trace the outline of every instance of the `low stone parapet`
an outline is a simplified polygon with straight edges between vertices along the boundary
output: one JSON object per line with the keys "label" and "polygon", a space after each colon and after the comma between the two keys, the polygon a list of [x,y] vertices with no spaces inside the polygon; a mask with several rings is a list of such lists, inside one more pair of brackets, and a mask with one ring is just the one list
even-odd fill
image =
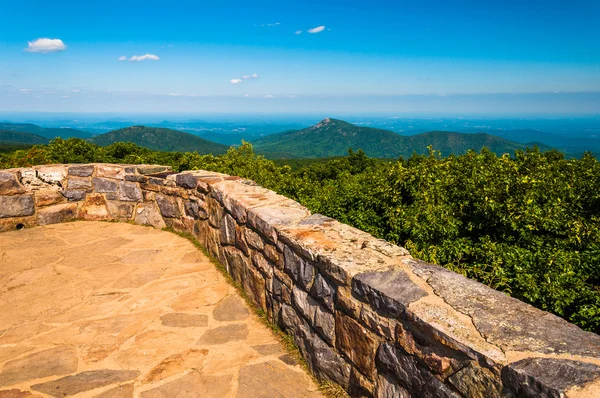
{"label": "low stone parapet", "polygon": [[318,214],[313,214],[298,203],[241,178],[205,171],[173,173],[165,166],[89,164],[43,166],[0,171],[0,231],[79,219],[127,221],[190,233],[223,264],[234,279],[241,284],[254,304],[265,312],[270,320],[291,335],[315,376],[337,382],[354,397],[521,397],[600,396],[600,336],[584,331],[561,319],[445,269],[416,260],[403,248],[375,238],[366,233]]}

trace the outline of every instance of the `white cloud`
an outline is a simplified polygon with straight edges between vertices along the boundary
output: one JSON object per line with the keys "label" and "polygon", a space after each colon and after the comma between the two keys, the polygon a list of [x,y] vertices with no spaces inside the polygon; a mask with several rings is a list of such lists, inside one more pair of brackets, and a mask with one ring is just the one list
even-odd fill
{"label": "white cloud", "polygon": [[72,92],[75,93],[79,93],[80,91],[80,89],[73,89]]}
{"label": "white cloud", "polygon": [[144,54],[146,55],[137,56],[135,55],[130,58],[129,61],[141,61],[150,60],[157,61],[161,59],[157,56],[152,54]]}
{"label": "white cloud", "polygon": [[32,89],[19,89],[18,91],[22,93],[23,94],[28,94],[32,92]]}
{"label": "white cloud", "polygon": [[303,31],[302,30],[298,30],[294,33],[297,35],[299,35],[303,33]]}
{"label": "white cloud", "polygon": [[319,26],[308,30],[308,33],[315,34],[315,33],[319,33],[325,30],[325,26]]}
{"label": "white cloud", "polygon": [[231,84],[238,84],[242,82],[242,79],[232,79],[230,80]]}
{"label": "white cloud", "polygon": [[275,22],[277,23],[261,24],[261,27],[270,27],[282,25],[281,24],[280,22]]}
{"label": "white cloud", "polygon": [[249,97],[249,94],[244,94],[244,97]]}
{"label": "white cloud", "polygon": [[70,96],[66,95],[61,97],[65,99],[67,98],[70,98]]}
{"label": "white cloud", "polygon": [[255,73],[251,74],[253,75],[245,75],[241,78],[246,79],[257,79],[260,77]]}
{"label": "white cloud", "polygon": [[40,38],[30,42],[28,42],[28,47],[24,51],[28,52],[39,53],[48,53],[66,50],[67,46],[63,42],[63,41],[59,39]]}
{"label": "white cloud", "polygon": [[273,95],[267,94],[269,95],[266,95],[263,97],[269,99],[274,98],[274,95]]}
{"label": "white cloud", "polygon": [[118,61],[126,61],[127,59],[127,57],[126,56],[122,56],[118,58]]}

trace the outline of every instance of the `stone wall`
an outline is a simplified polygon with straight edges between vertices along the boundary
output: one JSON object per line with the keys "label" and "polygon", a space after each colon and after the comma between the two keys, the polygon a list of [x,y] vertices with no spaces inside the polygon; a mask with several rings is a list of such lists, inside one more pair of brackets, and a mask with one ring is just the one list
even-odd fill
{"label": "stone wall", "polygon": [[91,164],[47,166],[0,171],[0,230],[56,223],[75,219],[131,221],[160,228],[166,226],[193,234],[203,246],[225,266],[233,278],[242,285],[255,305],[266,312],[270,321],[279,325],[292,336],[316,377],[333,380],[356,397],[587,397],[600,396],[600,336],[585,332],[563,320],[440,267],[413,259],[406,250],[324,216],[313,214],[297,203],[258,186],[251,181],[212,172],[198,171],[176,174],[161,166],[148,166]]}

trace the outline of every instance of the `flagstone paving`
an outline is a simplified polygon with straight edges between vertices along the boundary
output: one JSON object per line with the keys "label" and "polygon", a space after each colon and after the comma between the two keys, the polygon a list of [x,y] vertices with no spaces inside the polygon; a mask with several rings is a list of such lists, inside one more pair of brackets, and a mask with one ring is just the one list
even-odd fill
{"label": "flagstone paving", "polygon": [[270,330],[251,313],[244,302],[203,254],[188,241],[174,234],[146,227],[124,224],[93,222],[75,222],[0,233],[0,398],[64,397],[151,398],[168,397],[321,397],[309,376],[285,352]]}

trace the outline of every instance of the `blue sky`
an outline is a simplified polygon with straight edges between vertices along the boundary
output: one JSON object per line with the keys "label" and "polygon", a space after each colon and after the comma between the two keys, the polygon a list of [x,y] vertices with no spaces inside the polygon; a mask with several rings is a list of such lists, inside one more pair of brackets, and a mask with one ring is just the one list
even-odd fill
{"label": "blue sky", "polygon": [[412,1],[194,1],[60,1],[0,0],[0,111],[147,112],[309,112],[326,109],[335,112],[463,112],[600,113],[600,2],[596,0]]}

